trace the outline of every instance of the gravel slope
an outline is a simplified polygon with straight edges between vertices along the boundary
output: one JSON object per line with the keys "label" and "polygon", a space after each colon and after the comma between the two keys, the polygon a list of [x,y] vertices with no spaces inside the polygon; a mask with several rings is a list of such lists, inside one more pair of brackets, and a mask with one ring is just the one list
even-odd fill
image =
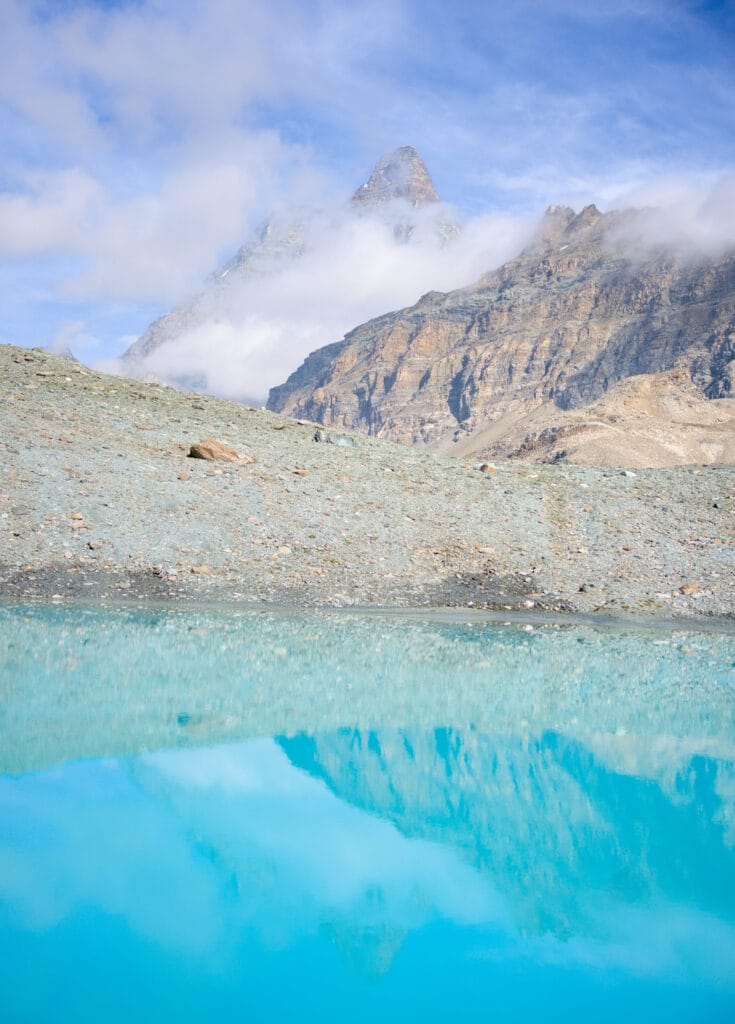
{"label": "gravel slope", "polygon": [[[645,616],[732,616],[735,609],[735,474],[731,466],[711,466],[631,471],[505,462],[483,472],[475,462],[443,458],[359,435],[323,433],[341,443],[314,440],[315,426],[220,400],[99,374],[46,352],[0,345],[0,598],[48,598],[110,601],[152,599],[309,605],[454,606]],[[188,459],[190,444],[213,437],[256,459],[251,465]]]}

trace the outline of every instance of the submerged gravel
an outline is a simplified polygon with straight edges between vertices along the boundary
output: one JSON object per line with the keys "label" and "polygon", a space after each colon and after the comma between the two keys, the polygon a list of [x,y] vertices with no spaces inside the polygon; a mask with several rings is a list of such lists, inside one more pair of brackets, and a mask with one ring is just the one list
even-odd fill
{"label": "submerged gravel", "polygon": [[[235,403],[100,374],[45,352],[0,345],[0,598],[58,600],[271,603],[299,606],[469,606],[495,609],[662,618],[732,616],[735,610],[735,474],[732,467],[710,465],[634,471],[509,462],[482,469],[475,463],[439,457],[359,435],[340,434]],[[192,444],[211,437],[256,460],[251,463],[212,462],[187,457]]]}

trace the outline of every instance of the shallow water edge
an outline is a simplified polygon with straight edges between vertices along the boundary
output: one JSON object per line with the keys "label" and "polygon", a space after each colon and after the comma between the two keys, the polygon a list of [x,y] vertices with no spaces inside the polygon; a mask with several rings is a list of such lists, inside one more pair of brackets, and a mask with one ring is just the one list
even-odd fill
{"label": "shallow water edge", "polygon": [[735,741],[735,636],[721,629],[639,629],[587,622],[541,623],[521,617],[501,620],[479,612],[405,610],[385,612],[251,610],[217,607],[192,609],[134,606],[111,609],[62,604],[0,605],[0,770],[19,772],[70,759],[334,728],[429,727],[457,723],[502,730],[559,729],[638,736],[677,736],[730,745]]}
{"label": "shallow water edge", "polygon": [[100,597],[76,593],[72,596],[52,595],[50,591],[19,597],[0,593],[0,609],[47,606],[86,609],[103,609],[111,612],[149,609],[184,613],[215,612],[226,614],[272,613],[282,615],[339,615],[453,622],[479,622],[556,627],[582,625],[605,629],[643,631],[687,630],[735,634],[735,614],[696,613],[696,609],[673,615],[666,609],[629,611],[609,608],[588,612],[536,602],[532,608],[527,607],[515,597],[512,604],[482,605],[449,603],[428,605],[404,602],[347,605],[278,599],[269,602],[235,596],[228,589],[221,594],[192,594],[171,596],[152,593],[131,598],[117,593]]}

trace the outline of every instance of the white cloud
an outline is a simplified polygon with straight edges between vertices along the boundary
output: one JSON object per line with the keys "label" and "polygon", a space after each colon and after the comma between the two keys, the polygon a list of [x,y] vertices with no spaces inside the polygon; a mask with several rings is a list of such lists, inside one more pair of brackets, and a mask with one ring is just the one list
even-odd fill
{"label": "white cloud", "polygon": [[79,320],[74,320],[62,324],[48,347],[52,351],[64,354],[70,351],[75,357],[83,356],[87,358],[99,347],[99,339],[89,331],[86,322]]}
{"label": "white cloud", "polygon": [[217,262],[224,247],[236,248],[253,215],[257,202],[268,189],[267,181],[281,158],[278,143],[268,136],[238,148],[242,160],[231,159],[193,161],[168,175],[158,190],[119,200],[111,198],[100,211],[92,232],[79,247],[89,258],[89,270],[68,284],[69,293],[77,297],[118,300],[179,300],[196,286]]}
{"label": "white cloud", "polygon": [[79,169],[30,173],[15,191],[0,192],[0,257],[39,257],[55,250],[87,258],[87,270],[60,281],[60,289],[71,297],[91,300],[176,302],[188,295],[217,263],[224,248],[235,249],[259,207],[291,173],[288,164],[295,155],[268,132],[198,159],[191,159],[167,173],[156,187],[136,191],[131,195],[116,193]]}
{"label": "white cloud", "polygon": [[621,208],[633,207],[647,210],[641,229],[646,244],[676,245],[689,247],[696,251],[715,254],[735,244],[735,175],[729,174],[715,179],[704,186],[701,181],[679,176],[667,176],[640,186],[618,197]]}
{"label": "white cloud", "polygon": [[[447,290],[465,285],[516,253],[532,230],[534,220],[498,214],[477,218],[466,224],[461,236],[443,244],[436,223],[450,218],[450,212],[441,207],[409,212],[417,224],[409,242],[401,242],[394,233],[394,220],[382,217],[358,216],[347,210],[314,217],[309,226],[307,248],[302,257],[277,261],[266,275],[241,279],[228,289],[212,293],[210,310],[204,301],[202,314],[189,330],[154,351],[146,361],[144,369],[166,379],[177,377],[206,378],[208,388],[219,395],[263,401],[270,387],[282,382],[313,349],[340,339],[348,330],[375,316],[413,303],[428,290]],[[399,206],[395,213],[399,219],[410,214]]]}
{"label": "white cloud", "polygon": [[37,172],[28,175],[23,191],[0,193],[0,255],[26,257],[61,249],[78,251],[83,248],[94,219],[104,200],[103,190],[89,175],[77,168],[58,172]]}

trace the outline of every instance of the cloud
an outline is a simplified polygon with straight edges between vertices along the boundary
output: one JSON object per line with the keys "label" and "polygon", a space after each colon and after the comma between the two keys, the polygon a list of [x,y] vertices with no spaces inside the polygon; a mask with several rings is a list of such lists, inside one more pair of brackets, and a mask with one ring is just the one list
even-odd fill
{"label": "cloud", "polygon": [[138,190],[132,195],[116,193],[80,169],[29,173],[17,189],[0,193],[0,257],[40,258],[55,250],[86,259],[86,268],[80,272],[75,264],[70,275],[59,282],[59,290],[68,297],[105,301],[178,301],[190,293],[218,261],[223,247],[235,248],[262,201],[272,198],[280,180],[286,188],[287,174],[278,174],[292,156],[272,134],[263,133],[228,147],[224,153],[206,154],[166,173],[155,187]]}
{"label": "cloud", "polygon": [[177,301],[190,292],[216,264],[224,246],[234,248],[241,238],[268,189],[267,182],[281,158],[278,142],[268,136],[251,139],[239,148],[239,160],[229,153],[221,160],[204,159],[191,162],[167,175],[158,189],[115,201],[111,199],[99,211],[89,234],[78,241],[80,251],[88,257],[88,270],[65,284],[68,295],[83,298],[138,301]]}
{"label": "cloud", "polygon": [[[441,205],[414,212],[400,204],[380,215],[360,216],[346,207],[294,221],[304,237],[304,251],[295,259],[289,247],[267,267],[265,272],[239,278],[236,271],[218,287],[209,289],[195,305],[193,315],[187,313],[172,340],[154,350],[139,369],[167,379],[206,380],[206,387],[217,394],[263,402],[270,387],[282,382],[312,350],[339,339],[354,326],[383,313],[411,304],[428,290],[447,290],[465,285],[515,253],[531,233],[535,220],[499,214],[472,219],[457,237],[444,237],[452,229],[454,213]],[[395,228],[411,221],[413,230],[407,241]]]}
{"label": "cloud", "polygon": [[716,255],[735,245],[735,173],[716,179],[705,186],[699,181],[679,176],[667,176],[633,189],[619,198],[621,206],[641,209],[646,212],[636,229],[645,245],[673,245],[708,254]]}
{"label": "cloud", "polygon": [[102,189],[88,174],[76,169],[57,172],[38,172],[27,175],[24,191],[0,193],[0,255],[24,257],[51,252],[55,250],[81,247],[90,222],[103,199]]}
{"label": "cloud", "polygon": [[[537,226],[537,217],[497,213],[466,219],[456,237],[447,226],[456,225],[457,212],[441,204],[413,211],[398,204],[380,215],[358,216],[345,205],[328,212],[285,216],[274,222],[275,240],[295,233],[297,241],[279,250],[253,274],[239,275],[237,269],[200,295],[175,321],[170,339],[151,351],[137,371],[234,398],[264,403],[270,388],[283,382],[313,350],[341,339],[351,329],[376,316],[414,304],[421,294],[431,290],[446,291],[469,285],[485,273],[518,254]],[[664,245],[712,256],[735,244],[735,175],[700,184],[690,179],[670,177],[608,193],[602,209],[639,208],[639,215],[615,228],[616,236],[622,231],[628,255]],[[576,209],[594,197],[577,183],[581,196]],[[413,231],[408,239],[397,228],[411,222]]]}

